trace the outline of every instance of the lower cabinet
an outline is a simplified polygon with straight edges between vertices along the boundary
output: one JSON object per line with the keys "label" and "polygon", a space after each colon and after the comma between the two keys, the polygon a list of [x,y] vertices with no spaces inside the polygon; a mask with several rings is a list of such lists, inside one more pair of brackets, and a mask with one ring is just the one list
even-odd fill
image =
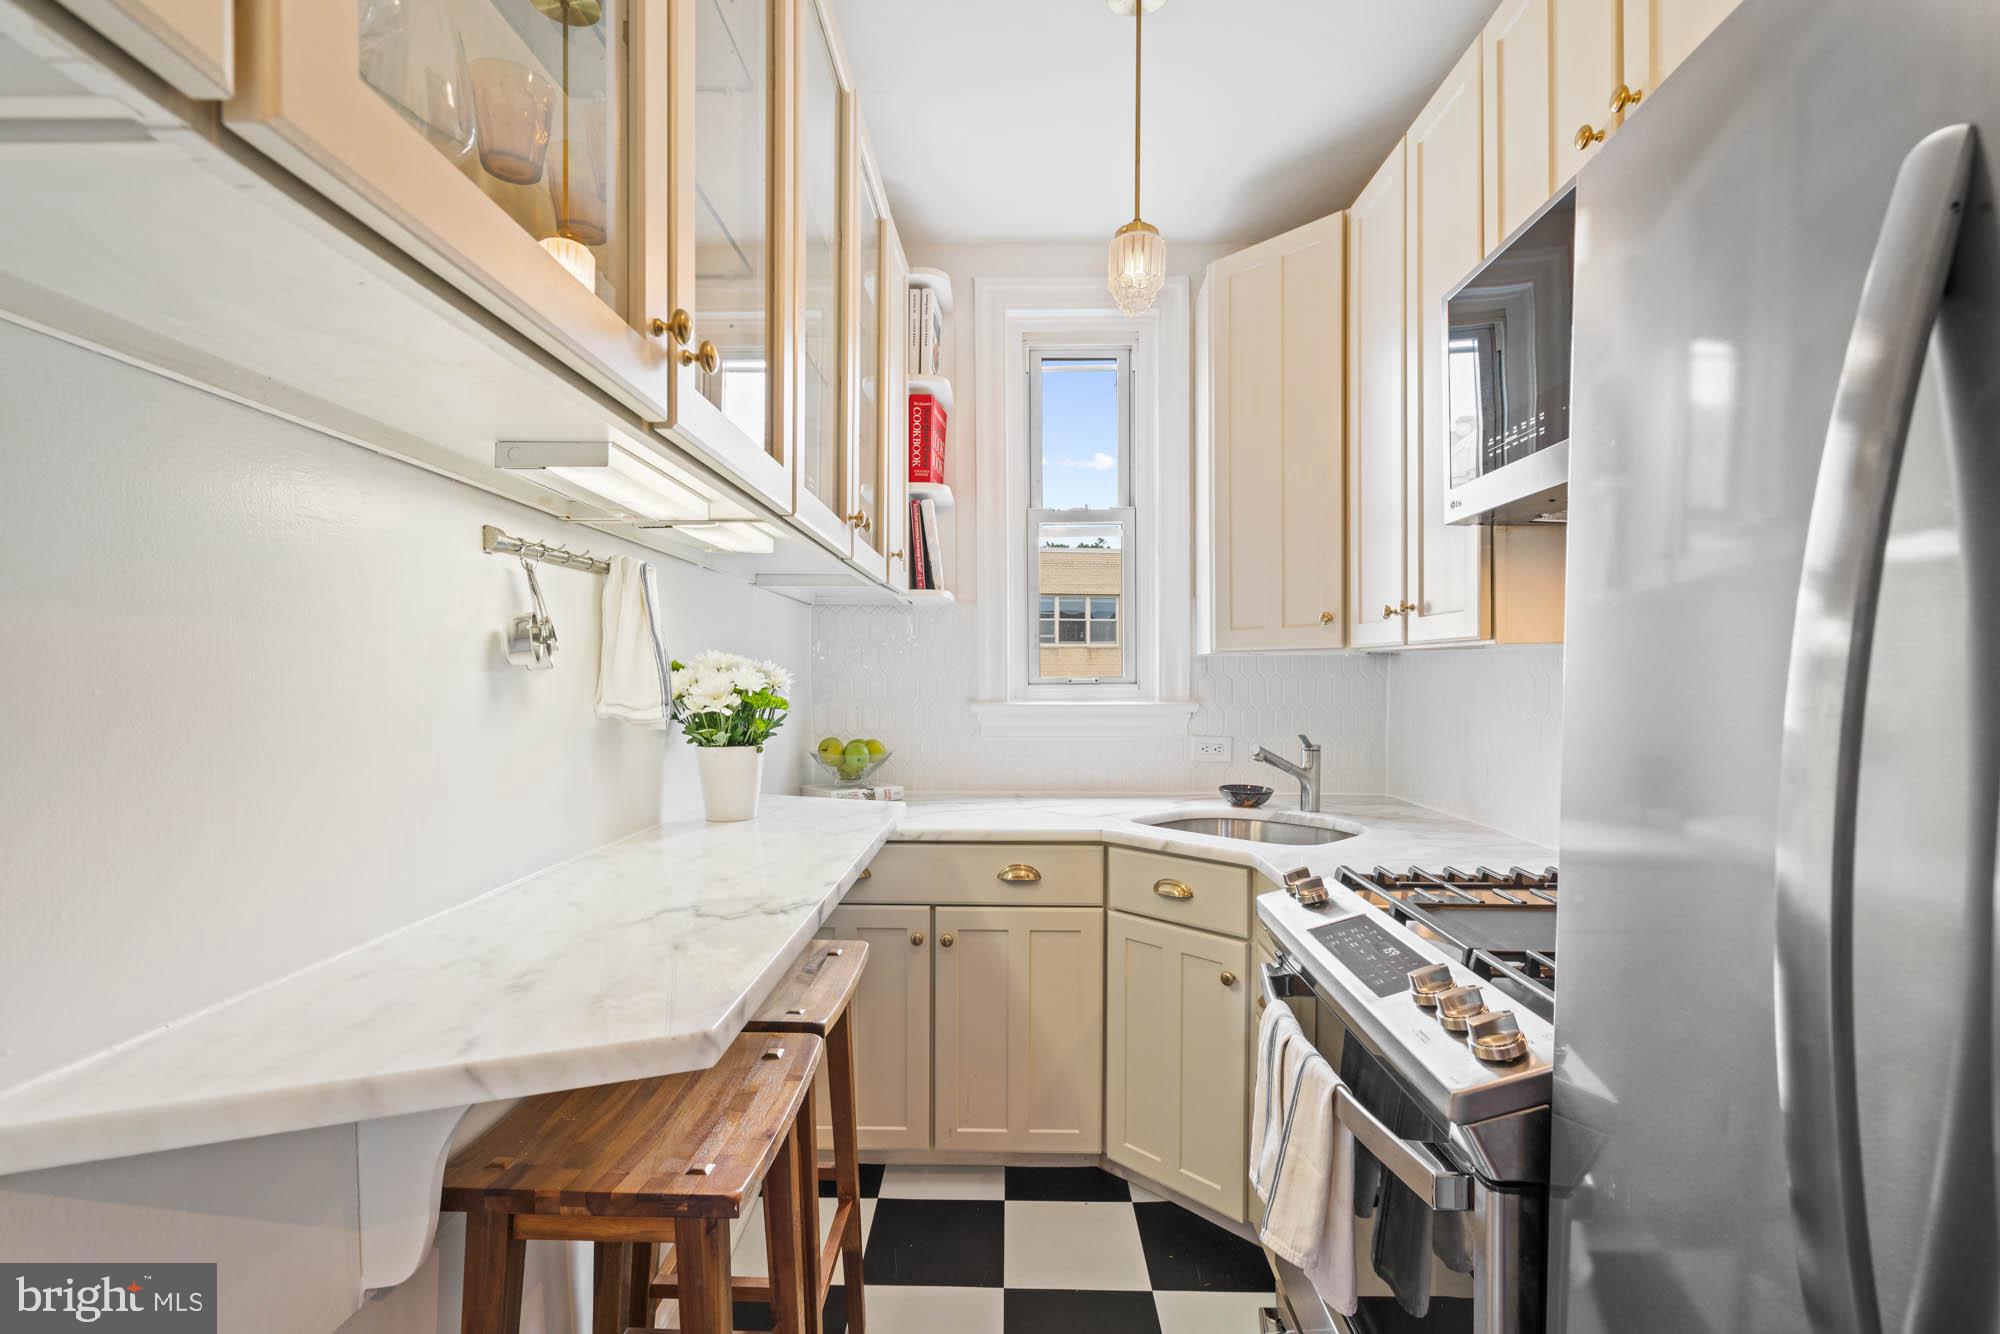
{"label": "lower cabinet", "polygon": [[1159,1183],[1236,1221],[1245,1219],[1246,1089],[1248,998],[1253,988],[1247,942],[1112,910],[1106,916],[1105,1104],[1107,1157],[1147,1179]]}
{"label": "lower cabinet", "polygon": [[938,1149],[1051,1153],[1102,1152],[1103,1026],[1105,913],[1098,908],[939,907],[935,910],[936,950],[935,1144]]}
{"label": "lower cabinet", "polygon": [[[858,939],[869,944],[868,961],[851,1007],[856,1051],[857,1132],[861,1149],[928,1148],[931,1141],[932,972],[931,909],[925,906],[843,906],[835,909],[817,935],[825,938]],[[830,1144],[829,1100],[824,1072],[818,1080],[821,1145]]]}

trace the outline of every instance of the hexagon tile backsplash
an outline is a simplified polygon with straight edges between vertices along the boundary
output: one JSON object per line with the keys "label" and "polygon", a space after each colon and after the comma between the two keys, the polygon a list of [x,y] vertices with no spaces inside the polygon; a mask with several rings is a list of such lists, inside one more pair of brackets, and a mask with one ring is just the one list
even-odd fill
{"label": "hexagon tile backsplash", "polygon": [[1263,782],[1289,794],[1293,781],[1250,758],[1259,744],[1295,758],[1299,731],[1324,747],[1324,791],[1375,792],[1384,786],[1387,667],[1381,657],[1315,654],[1231,655],[1196,659],[1191,735],[1230,737],[1233,757],[1226,763],[1194,762],[1187,739],[992,741],[981,736],[970,706],[976,687],[976,625],[971,608],[912,609],[834,606],[815,609],[811,705],[804,723],[812,736],[877,736],[895,753],[881,779],[924,791],[1191,792],[1234,781]]}

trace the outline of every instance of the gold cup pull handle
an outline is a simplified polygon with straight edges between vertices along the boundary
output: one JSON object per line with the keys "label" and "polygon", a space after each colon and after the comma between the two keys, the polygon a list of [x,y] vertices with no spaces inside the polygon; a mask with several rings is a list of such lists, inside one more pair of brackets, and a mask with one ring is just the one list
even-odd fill
{"label": "gold cup pull handle", "polygon": [[939,940],[940,947],[948,949],[954,945],[955,941],[954,933],[946,932],[940,935]]}
{"label": "gold cup pull handle", "polygon": [[996,876],[1000,881],[1008,883],[1038,883],[1042,878],[1041,872],[1032,865],[1020,863],[1008,864]]}
{"label": "gold cup pull handle", "polygon": [[1606,131],[1587,124],[1580,126],[1573,137],[1573,143],[1577,150],[1582,151],[1588,150],[1593,144],[1603,142],[1606,137]]}
{"label": "gold cup pull handle", "polygon": [[1178,900],[1188,900],[1194,898],[1194,889],[1183,882],[1169,878],[1163,878],[1155,881],[1153,888],[1156,895],[1166,898]]}

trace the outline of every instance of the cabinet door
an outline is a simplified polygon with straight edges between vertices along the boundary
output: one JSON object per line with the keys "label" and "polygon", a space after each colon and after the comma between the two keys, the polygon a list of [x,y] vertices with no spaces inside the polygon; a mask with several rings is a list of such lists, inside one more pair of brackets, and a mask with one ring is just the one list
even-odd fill
{"label": "cabinet door", "polygon": [[1350,643],[1357,648],[1401,644],[1404,625],[1397,609],[1405,598],[1406,343],[1405,220],[1406,148],[1399,142],[1349,210],[1348,274],[1349,310],[1347,341],[1348,392],[1349,586]]}
{"label": "cabinet door", "polygon": [[885,472],[885,326],[889,324],[884,303],[884,234],[888,213],[884,190],[857,118],[853,175],[849,190],[853,203],[852,273],[848,284],[850,323],[847,334],[851,351],[845,392],[848,409],[843,512],[851,530],[853,563],[878,579],[885,578],[888,553]]}
{"label": "cabinet door", "polygon": [[907,394],[908,362],[905,314],[908,300],[910,267],[892,218],[885,216],[882,264],[883,320],[882,362],[884,383],[882,410],[881,488],[884,499],[882,546],[886,554],[885,581],[893,589],[908,589],[908,511],[907,470],[901,443],[902,416]]}
{"label": "cabinet door", "polygon": [[937,945],[936,1146],[944,1148],[1018,1152],[1097,1153],[1102,1147],[1103,913],[1095,908],[940,908],[935,911]]}
{"label": "cabinet door", "polygon": [[204,100],[226,99],[232,94],[234,82],[232,0],[62,0],[63,5],[189,98]]}
{"label": "cabinet door", "polygon": [[1343,308],[1345,217],[1336,214],[1216,262],[1210,269],[1210,418],[1215,646],[1222,650],[1315,648],[1343,646],[1344,532]]}
{"label": "cabinet door", "polygon": [[793,224],[798,256],[796,391],[799,458],[795,487],[795,513],[802,524],[841,555],[852,555],[854,533],[841,510],[845,485],[846,446],[843,357],[852,350],[848,329],[848,286],[851,202],[848,167],[853,149],[851,96],[830,20],[819,0],[797,0],[796,122],[797,132],[797,216]]}
{"label": "cabinet door", "polygon": [[1551,196],[1554,179],[1551,91],[1551,6],[1559,0],[1504,0],[1481,36],[1484,155],[1484,221],[1482,253],[1490,252]]}
{"label": "cabinet door", "polygon": [[[930,1144],[932,947],[929,908],[918,906],[843,906],[833,910],[818,937],[861,940],[869,945],[869,956],[850,1011],[855,1037],[858,1140],[862,1149],[928,1148]],[[824,1072],[818,1078],[821,1145],[831,1144],[830,1104]]]}
{"label": "cabinet door", "polygon": [[[1612,106],[1621,75],[1619,0],[1548,0],[1552,7],[1551,62],[1551,105],[1553,109],[1554,186],[1560,188],[1601,145],[1595,132],[1613,133],[1620,118]],[[1588,129],[1593,136],[1579,146],[1579,132]]]}
{"label": "cabinet door", "polygon": [[1477,44],[1461,60],[1413,124],[1407,136],[1407,267],[1410,395],[1406,499],[1407,643],[1485,639],[1489,614],[1485,572],[1486,526],[1454,527],[1447,525],[1444,494],[1448,428],[1444,378],[1445,294],[1469,274],[1482,258],[1482,156],[1480,52]]}
{"label": "cabinet door", "polygon": [[1248,953],[1246,943],[1115,911],[1107,914],[1106,1085],[1107,1157],[1141,1175],[1238,1221],[1245,1217],[1245,1204]]}
{"label": "cabinet door", "polygon": [[[777,164],[787,159],[791,132],[779,113],[785,45],[781,6],[774,0],[666,0],[672,38],[660,133],[648,136],[648,179],[665,198],[671,241],[667,263],[647,306],[687,325],[687,347],[670,333],[663,341],[673,353],[669,414],[661,422],[677,439],[709,456],[781,513],[791,511],[792,488],[783,373],[790,351],[778,313],[789,254],[777,243],[790,198]],[[698,356],[705,343],[716,350],[712,368]]]}
{"label": "cabinet door", "polygon": [[662,159],[669,77],[665,7],[654,0],[606,0],[541,7],[529,0],[463,5],[447,0],[374,0],[356,5],[314,0],[244,0],[237,6],[238,87],[222,113],[228,126],[651,422],[667,413],[669,346],[651,335],[645,289],[664,262],[664,194],[647,164]]}
{"label": "cabinet door", "polygon": [[1736,7],[1740,0],[1623,0],[1623,79],[1633,90],[1644,94],[1653,91]]}

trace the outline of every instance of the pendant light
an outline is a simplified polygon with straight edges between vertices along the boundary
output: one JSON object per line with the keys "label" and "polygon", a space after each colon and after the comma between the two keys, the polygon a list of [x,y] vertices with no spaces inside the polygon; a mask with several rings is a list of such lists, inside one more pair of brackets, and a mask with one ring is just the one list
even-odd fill
{"label": "pendant light", "polygon": [[570,56],[571,28],[595,26],[603,16],[602,0],[536,0],[536,9],[560,25],[563,132],[560,145],[559,176],[551,183],[557,215],[556,232],[538,242],[580,285],[594,292],[596,284],[596,258],[572,222],[576,215],[570,191],[571,177],[572,115]]}
{"label": "pendant light", "polygon": [[1140,171],[1143,35],[1143,14],[1160,9],[1166,0],[1106,0],[1112,13],[1135,18],[1134,155],[1134,217],[1114,234],[1108,255],[1108,284],[1111,295],[1122,312],[1135,316],[1151,308],[1165,280],[1164,241],[1157,229],[1140,217]]}

